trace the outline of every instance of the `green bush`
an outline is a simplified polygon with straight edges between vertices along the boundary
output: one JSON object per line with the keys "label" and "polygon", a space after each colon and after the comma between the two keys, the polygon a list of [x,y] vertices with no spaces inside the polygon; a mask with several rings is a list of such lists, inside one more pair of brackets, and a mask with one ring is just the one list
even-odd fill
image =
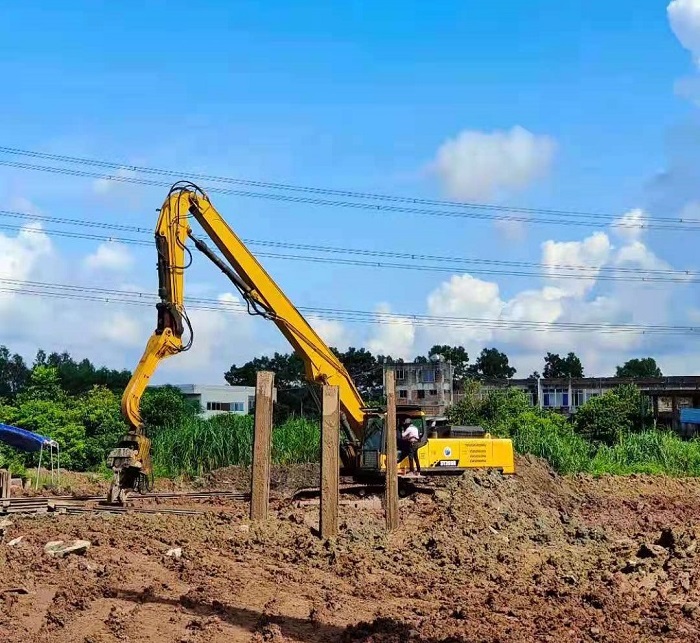
{"label": "green bush", "polygon": [[644,431],[648,426],[651,417],[648,402],[642,395],[638,388],[633,385],[624,385],[597,397],[591,398],[578,409],[574,418],[577,430],[581,435],[593,442],[609,445],[619,443],[622,437],[632,432]]}
{"label": "green bush", "polygon": [[18,452],[13,448],[3,444],[0,444],[0,468],[9,470],[13,475],[22,476],[26,474],[25,458],[23,453]]}
{"label": "green bush", "polygon": [[200,410],[198,403],[186,398],[180,390],[175,387],[166,385],[147,389],[142,397],[140,404],[140,412],[146,429],[149,435],[154,436],[160,428],[168,424],[178,425],[196,417]]}
{"label": "green bush", "polygon": [[478,382],[470,381],[465,386],[465,393],[462,400],[447,410],[447,417],[452,424],[459,425],[479,425],[492,433],[499,435],[507,435],[511,420],[532,409],[528,399],[524,392],[515,388],[508,388],[490,391],[484,395]]}
{"label": "green bush", "polygon": [[591,445],[574,431],[572,426],[563,416],[551,413],[542,414],[532,409],[510,419],[509,432],[516,451],[523,454],[531,454],[546,459],[554,469],[561,473],[568,474],[580,472],[586,469],[591,457]]}
{"label": "green bush", "polygon": [[274,428],[272,438],[272,458],[273,462],[281,464],[316,462],[320,460],[320,427],[318,422],[314,422],[300,418],[291,418],[284,423]]}

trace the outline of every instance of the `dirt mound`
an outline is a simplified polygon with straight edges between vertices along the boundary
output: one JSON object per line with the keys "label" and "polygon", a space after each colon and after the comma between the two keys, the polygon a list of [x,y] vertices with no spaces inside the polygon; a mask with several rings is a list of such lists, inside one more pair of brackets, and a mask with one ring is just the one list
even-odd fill
{"label": "dirt mound", "polygon": [[[700,497],[692,484],[664,481],[655,493],[645,478],[635,499],[633,479],[620,480],[620,495],[610,479],[562,478],[537,459],[522,458],[515,477],[482,471],[448,481],[432,496],[418,495],[401,500],[399,531],[386,535],[382,507],[365,500],[341,506],[339,538],[324,542],[317,537],[318,507],[275,500],[268,523],[249,524],[247,503],[232,501],[210,506],[211,512],[195,516],[155,515],[16,517],[0,542],[0,640],[102,643],[117,641],[206,642],[241,641],[344,641],[348,643],[483,643],[499,641],[683,641],[700,639],[700,568],[698,556]],[[82,555],[56,559],[43,552],[46,541],[87,538],[93,545]],[[307,485],[318,473],[310,466],[278,471],[277,488]],[[245,468],[216,471],[210,479],[216,488],[245,479]],[[174,546],[183,550],[180,559],[165,555]],[[23,541],[10,547],[7,542],[21,535]]]}
{"label": "dirt mound", "polygon": [[[301,488],[318,486],[320,482],[320,465],[313,463],[308,464],[280,465],[271,465],[270,486],[271,490],[285,495],[290,494]],[[232,466],[213,471],[207,475],[203,482],[206,486],[216,488],[224,488],[231,487],[237,490],[244,491],[250,491],[251,472],[250,467]]]}

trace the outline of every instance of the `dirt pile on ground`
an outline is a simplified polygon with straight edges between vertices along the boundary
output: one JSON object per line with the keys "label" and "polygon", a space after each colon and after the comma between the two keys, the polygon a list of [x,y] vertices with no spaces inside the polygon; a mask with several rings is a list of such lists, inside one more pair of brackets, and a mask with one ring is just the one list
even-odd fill
{"label": "dirt pile on ground", "polygon": [[[272,464],[270,474],[270,489],[278,494],[289,495],[302,488],[319,486],[320,480],[320,465],[312,463],[281,466]],[[204,486],[219,489],[231,488],[241,491],[249,491],[250,487],[251,473],[250,467],[232,466],[213,471],[204,478],[201,482]]]}
{"label": "dirt pile on ground", "polygon": [[[656,490],[645,480],[622,480],[617,495],[614,479],[561,478],[537,459],[527,458],[518,461],[518,476],[508,478],[494,472],[471,473],[442,485],[434,496],[416,495],[401,501],[401,528],[389,536],[384,532],[382,508],[376,499],[342,504],[340,537],[326,542],[317,538],[318,507],[274,500],[269,522],[261,525],[249,524],[247,504],[230,500],[211,506],[211,512],[195,516],[147,515],[16,518],[0,543],[0,639],[10,641],[147,641],[200,643],[206,641],[311,641],[444,643],[510,641],[684,641],[700,639],[700,567],[698,563],[699,487],[665,479]],[[46,555],[43,548],[49,540],[90,539],[88,552],[59,559]],[[278,475],[278,488],[304,486],[317,474],[311,469]],[[212,487],[236,486],[235,469],[215,472]],[[182,549],[181,559],[165,555],[174,546]],[[21,544],[10,547],[6,542],[22,534]]]}
{"label": "dirt pile on ground", "polygon": [[51,472],[42,469],[38,486],[35,479],[25,479],[24,488],[12,487],[13,495],[22,496],[36,496],[66,494],[81,496],[106,495],[109,487],[109,481],[104,475],[96,473],[77,473],[69,471],[61,470],[60,475],[55,472],[52,479]]}

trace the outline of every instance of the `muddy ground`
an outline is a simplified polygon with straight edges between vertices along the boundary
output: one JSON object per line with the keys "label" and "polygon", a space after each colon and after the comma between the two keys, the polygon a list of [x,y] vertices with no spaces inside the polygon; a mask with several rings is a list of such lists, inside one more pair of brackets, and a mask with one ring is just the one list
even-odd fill
{"label": "muddy ground", "polygon": [[[560,478],[541,462],[527,457],[518,461],[518,475],[507,479],[495,473],[470,474],[445,486],[434,496],[418,496],[401,500],[401,530],[386,538],[381,503],[371,500],[341,505],[341,533],[337,541],[323,542],[315,535],[318,507],[276,499],[267,525],[250,525],[247,503],[228,500],[212,503],[187,501],[187,506],[209,510],[201,515],[92,515],[13,518],[0,543],[0,641],[109,643],[117,641],[147,641],[189,643],[251,641],[306,641],[447,643],[451,642],[700,641],[700,482],[639,476],[622,478]],[[85,554],[56,558],[43,552],[48,540],[91,540],[91,547]],[[312,483],[317,471],[309,467],[277,473],[276,490]],[[207,483],[218,488],[245,485],[246,473],[230,468],[213,475]],[[182,548],[181,558],[165,556],[174,547]],[[21,536],[20,543],[9,547],[8,542]]]}

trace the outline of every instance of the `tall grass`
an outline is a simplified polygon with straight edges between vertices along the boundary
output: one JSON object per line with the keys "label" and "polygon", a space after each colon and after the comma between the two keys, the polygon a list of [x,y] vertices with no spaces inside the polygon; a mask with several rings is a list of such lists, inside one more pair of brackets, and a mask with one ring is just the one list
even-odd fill
{"label": "tall grass", "polygon": [[645,474],[676,476],[700,476],[700,439],[684,440],[672,432],[657,430],[646,430],[638,433],[628,432],[621,434],[616,445],[610,446],[591,442],[575,431],[575,427],[562,416],[530,410],[511,418],[505,427],[504,434],[512,439],[516,452],[523,454],[531,454],[546,459],[554,469],[563,474],[589,473],[595,475],[610,474],[614,475]]}
{"label": "tall grass", "polygon": [[565,474],[577,473],[585,469],[591,458],[591,444],[574,432],[573,428],[564,418],[557,416],[546,416],[533,411],[527,411],[514,419],[511,423],[509,432],[516,451],[522,454],[531,454],[545,459],[558,471]]}
{"label": "tall grass", "polygon": [[320,460],[320,427],[318,423],[300,418],[286,420],[284,424],[274,427],[272,438],[272,461],[281,464],[316,462]]}
{"label": "tall grass", "polygon": [[700,476],[700,440],[684,441],[673,433],[655,430],[650,430],[639,433],[624,435],[619,443],[611,447],[605,445],[598,448],[587,469],[591,474],[625,474],[636,473],[663,474],[671,476]]}
{"label": "tall grass", "polygon": [[[253,420],[252,416],[220,415],[209,419],[197,417],[188,418],[178,426],[171,425],[160,429],[154,437],[152,449],[156,475],[170,477],[184,475],[196,477],[218,468],[235,465],[250,465],[253,445]],[[292,419],[273,429],[272,440],[272,459],[274,463],[287,464],[318,461],[320,445],[320,429],[316,423],[301,419]]]}
{"label": "tall grass", "polygon": [[[577,433],[571,423],[561,416],[529,410],[514,416],[504,427],[503,434],[512,438],[517,453],[534,455],[545,459],[561,474],[589,473],[594,475],[643,473],[676,476],[700,476],[700,440],[683,440],[673,433],[654,430],[623,434],[615,446],[595,445]],[[154,468],[158,476],[174,477],[183,475],[197,477],[215,469],[233,465],[251,465],[253,437],[253,418],[249,416],[222,415],[209,419],[189,418],[180,425],[161,428],[153,439]],[[298,418],[289,420],[273,429],[272,442],[272,461],[278,464],[318,462],[320,453],[320,428],[317,422]]]}

